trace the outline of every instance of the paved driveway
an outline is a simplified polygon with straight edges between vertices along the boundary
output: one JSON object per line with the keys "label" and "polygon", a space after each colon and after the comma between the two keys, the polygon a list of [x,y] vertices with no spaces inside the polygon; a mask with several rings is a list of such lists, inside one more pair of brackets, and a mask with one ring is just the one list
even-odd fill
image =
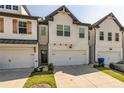
{"label": "paved driveway", "polygon": [[32,70],[31,68],[24,68],[26,69],[21,69],[7,70],[0,70],[0,88],[22,88],[27,79],[27,78],[30,74]]}
{"label": "paved driveway", "polygon": [[58,88],[120,88],[124,87],[124,83],[104,73],[100,71],[98,71],[98,70],[87,65],[82,65],[78,66],[69,66],[55,67],[55,78],[57,85]]}

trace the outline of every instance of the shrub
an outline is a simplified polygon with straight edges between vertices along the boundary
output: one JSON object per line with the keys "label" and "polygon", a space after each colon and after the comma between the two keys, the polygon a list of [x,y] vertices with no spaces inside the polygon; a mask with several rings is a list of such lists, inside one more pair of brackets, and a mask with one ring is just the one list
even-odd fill
{"label": "shrub", "polygon": [[111,69],[115,69],[114,65],[111,63],[110,62],[109,66]]}
{"label": "shrub", "polygon": [[49,71],[53,71],[54,67],[52,63],[50,64],[48,64],[48,69]]}

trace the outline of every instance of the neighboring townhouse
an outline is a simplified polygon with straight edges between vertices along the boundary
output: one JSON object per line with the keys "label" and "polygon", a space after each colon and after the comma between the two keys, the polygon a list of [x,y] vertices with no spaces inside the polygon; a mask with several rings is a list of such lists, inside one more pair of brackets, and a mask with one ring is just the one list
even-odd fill
{"label": "neighboring townhouse", "polygon": [[98,60],[98,58],[102,58],[106,59],[104,61],[107,66],[110,62],[115,62],[119,61],[123,59],[123,54],[122,39],[123,27],[118,20],[114,15],[115,14],[111,13],[109,14],[98,21],[92,25],[92,30],[90,30],[90,40],[89,42],[90,46],[89,51],[90,49],[90,63],[97,62]]}
{"label": "neighboring townhouse", "polygon": [[37,34],[37,21],[38,17],[31,16],[31,15],[26,7],[27,6],[21,5],[0,5],[0,69],[7,69],[20,68],[37,67],[38,65],[38,51]]}
{"label": "neighboring townhouse", "polygon": [[88,26],[89,28],[90,24],[80,22],[65,6],[62,6],[47,16],[44,21],[40,22],[39,23],[39,41],[40,45],[39,52],[39,62],[41,62],[41,64],[52,63],[57,66],[68,65],[73,65],[88,64],[89,62],[89,53],[88,36]]}

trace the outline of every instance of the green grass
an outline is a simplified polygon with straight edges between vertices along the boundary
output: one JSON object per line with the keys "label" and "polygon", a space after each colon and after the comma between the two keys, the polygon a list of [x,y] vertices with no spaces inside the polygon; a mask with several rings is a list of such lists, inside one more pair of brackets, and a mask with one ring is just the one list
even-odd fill
{"label": "green grass", "polygon": [[122,74],[118,72],[112,70],[104,67],[98,67],[97,69],[113,77],[123,82],[124,82],[124,74]]}
{"label": "green grass", "polygon": [[55,84],[54,74],[34,74],[32,73],[29,77],[29,78],[24,85],[23,88],[29,88],[33,85],[38,84],[47,84],[51,85],[52,88],[56,88],[56,82]]}

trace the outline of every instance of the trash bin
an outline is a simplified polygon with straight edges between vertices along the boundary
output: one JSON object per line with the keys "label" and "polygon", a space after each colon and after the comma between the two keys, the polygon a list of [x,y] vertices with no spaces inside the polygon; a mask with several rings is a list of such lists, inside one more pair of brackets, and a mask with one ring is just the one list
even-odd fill
{"label": "trash bin", "polygon": [[98,63],[99,65],[104,67],[104,58],[98,58]]}

